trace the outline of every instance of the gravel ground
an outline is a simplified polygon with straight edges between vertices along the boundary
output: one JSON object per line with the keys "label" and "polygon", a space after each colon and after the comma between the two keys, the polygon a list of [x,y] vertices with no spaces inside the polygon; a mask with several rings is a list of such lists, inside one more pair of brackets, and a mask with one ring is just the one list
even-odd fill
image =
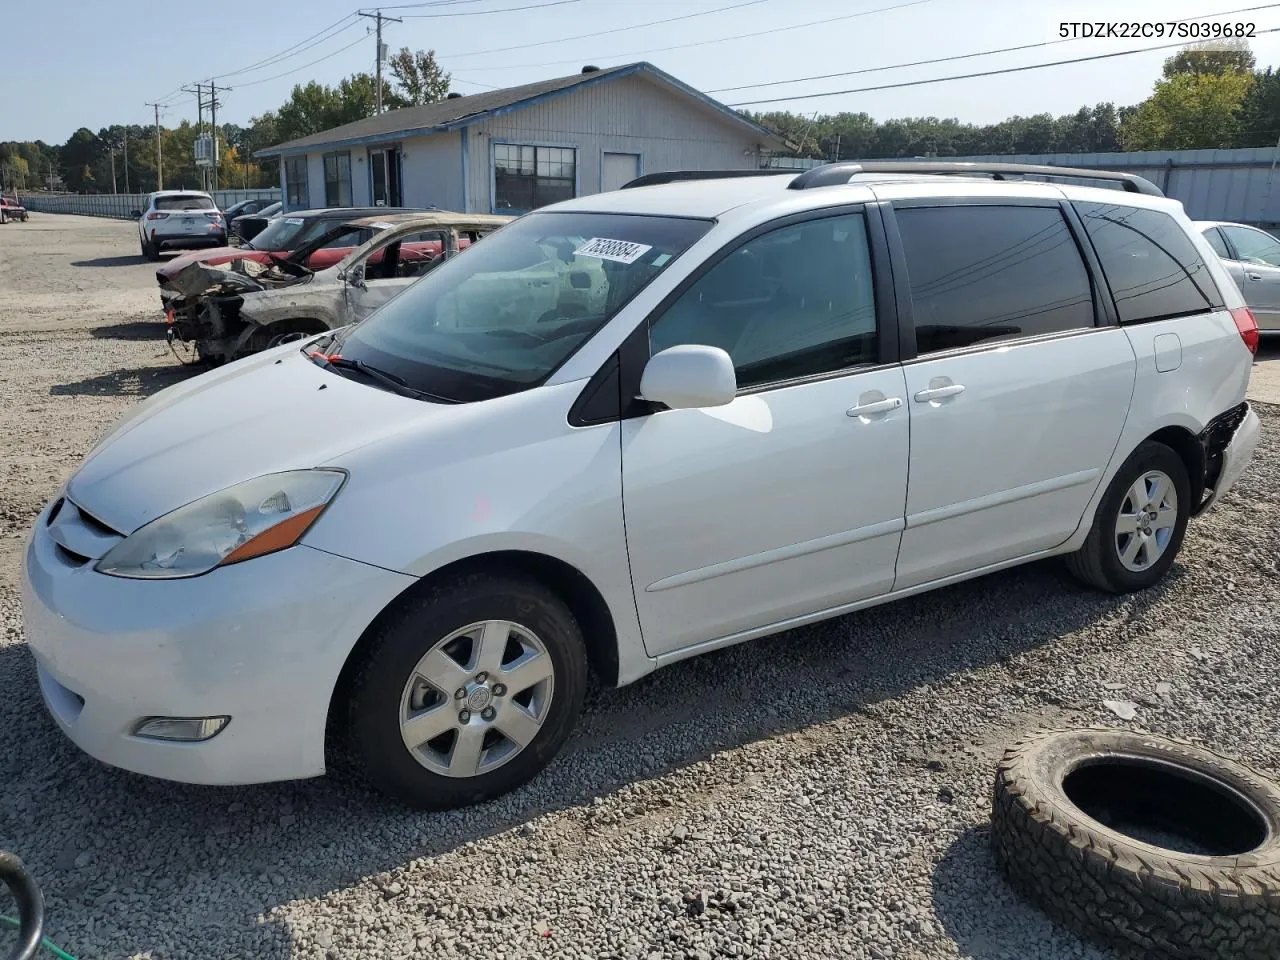
{"label": "gravel ground", "polygon": [[249,788],[196,788],[145,779],[104,767],[76,751],[45,716],[23,641],[15,578],[29,521],[109,423],[140,397],[187,374],[164,350],[151,268],[137,257],[132,225],[36,214],[28,225],[0,228],[0,846],[22,855],[45,888],[49,935],[81,958],[489,957],[704,958],[713,956],[1029,960],[1104,957],[1018,901],[995,873],[987,846],[988,797],[996,759],[1009,739],[1046,724],[1122,723],[1101,702],[1126,699],[1139,705],[1131,726],[1191,738],[1275,773],[1280,770],[1279,408],[1263,406],[1264,434],[1253,467],[1214,513],[1193,523],[1181,560],[1161,588],[1122,600],[1080,589],[1055,562],[1042,563],[679,664],[622,691],[593,691],[579,730],[565,752],[532,786],[491,804],[447,814],[408,813],[359,788],[327,780]]}

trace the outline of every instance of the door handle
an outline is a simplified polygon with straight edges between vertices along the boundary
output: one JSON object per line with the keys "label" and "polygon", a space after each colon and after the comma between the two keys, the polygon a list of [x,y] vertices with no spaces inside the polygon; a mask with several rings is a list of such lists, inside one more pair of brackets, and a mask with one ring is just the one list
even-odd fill
{"label": "door handle", "polygon": [[943,386],[933,387],[919,391],[914,396],[915,401],[923,403],[936,401],[956,396],[965,391],[965,386],[960,384],[949,384]]}
{"label": "door handle", "polygon": [[1245,274],[1249,280],[1254,281],[1260,281],[1264,278],[1260,274],[1252,273]]}
{"label": "door handle", "polygon": [[892,397],[859,404],[849,408],[846,412],[847,416],[852,417],[869,416],[889,412],[902,406],[902,398]]}

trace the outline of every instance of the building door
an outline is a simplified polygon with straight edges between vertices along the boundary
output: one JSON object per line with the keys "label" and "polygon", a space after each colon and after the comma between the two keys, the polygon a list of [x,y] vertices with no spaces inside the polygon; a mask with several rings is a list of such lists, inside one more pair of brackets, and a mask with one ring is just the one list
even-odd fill
{"label": "building door", "polygon": [[374,151],[370,153],[372,184],[372,199],[375,206],[398,207],[402,205],[400,177],[400,148],[390,148],[385,150]]}
{"label": "building door", "polygon": [[631,153],[620,153],[604,152],[603,157],[601,191],[605,192],[619,189],[623,185],[639,176],[640,164],[640,155]]}

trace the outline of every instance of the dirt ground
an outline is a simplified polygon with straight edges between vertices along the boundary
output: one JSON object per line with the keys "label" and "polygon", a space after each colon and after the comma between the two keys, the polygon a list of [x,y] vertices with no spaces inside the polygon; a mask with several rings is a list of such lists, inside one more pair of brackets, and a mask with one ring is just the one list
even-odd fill
{"label": "dirt ground", "polygon": [[[152,264],[141,260],[132,223],[38,214],[27,224],[0,227],[0,846],[20,853],[45,887],[50,937],[83,960],[210,958],[539,957],[702,960],[720,956],[878,960],[1098,960],[1103,956],[1014,896],[993,867],[987,829],[993,769],[1005,745],[1029,729],[1051,724],[1121,724],[1103,701],[1133,701],[1138,729],[1186,737],[1277,774],[1280,758],[1280,407],[1259,406],[1265,429],[1254,463],[1228,498],[1191,527],[1178,563],[1158,588],[1124,599],[1082,589],[1054,562],[1035,564],[678,664],[623,690],[592,690],[577,732],[562,755],[529,787],[467,811],[419,815],[333,779],[239,788],[200,788],[151,780],[104,767],[69,744],[45,713],[23,638],[16,583],[22,547],[33,519],[109,425],[137,400],[190,374],[166,348]],[[1268,359],[1258,388],[1273,390],[1280,361]]]}

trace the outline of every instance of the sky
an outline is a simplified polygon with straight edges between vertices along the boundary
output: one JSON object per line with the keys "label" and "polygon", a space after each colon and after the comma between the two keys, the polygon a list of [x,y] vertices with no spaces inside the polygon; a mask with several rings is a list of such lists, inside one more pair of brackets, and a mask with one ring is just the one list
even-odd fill
{"label": "sky", "polygon": [[[606,66],[644,59],[728,104],[805,113],[866,112],[880,120],[905,116],[955,117],[974,124],[1045,112],[1060,114],[1102,101],[1133,104],[1148,96],[1168,49],[1023,72],[869,91],[865,88],[1160,46],[1178,38],[1060,39],[1060,23],[1124,21],[1141,24],[1204,16],[1198,23],[1253,23],[1259,35],[1250,41],[1260,66],[1280,65],[1280,31],[1280,4],[1253,0],[899,0],[615,0],[388,0],[382,11],[404,21],[383,27],[389,48],[434,49],[458,92],[469,93],[575,73],[585,64]],[[220,95],[219,121],[240,123],[285,101],[293,85],[311,80],[332,84],[356,71],[371,71],[376,53],[371,20],[356,17],[352,0],[279,0],[253,7],[253,16],[217,15],[247,7],[191,5],[164,0],[42,0],[5,12],[5,56],[0,63],[0,139],[62,142],[81,125],[95,131],[112,123],[152,123],[151,102],[163,102],[162,122],[169,126],[196,116],[196,99],[179,88],[214,78],[231,89]],[[901,64],[1041,43],[1043,47],[912,67]],[[728,88],[851,71],[859,74],[734,90]],[[809,99],[806,94],[861,90]]]}

